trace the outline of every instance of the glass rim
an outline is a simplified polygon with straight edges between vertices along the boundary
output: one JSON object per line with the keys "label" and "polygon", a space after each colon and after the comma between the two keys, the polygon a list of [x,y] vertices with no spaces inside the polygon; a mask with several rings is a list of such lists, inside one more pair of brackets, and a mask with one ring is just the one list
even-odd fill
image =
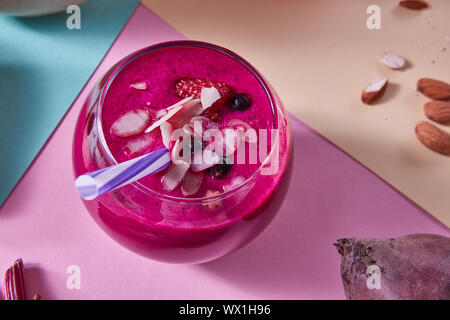
{"label": "glass rim", "polygon": [[[99,81],[104,83],[99,94],[98,106],[95,117],[100,145],[108,161],[113,165],[118,163],[110,150],[105,138],[102,123],[102,110],[104,101],[110,85],[126,65],[132,61],[143,55],[156,50],[174,47],[197,47],[212,50],[223,54],[239,63],[247,69],[255,78],[264,90],[269,101],[273,114],[273,129],[278,129],[278,113],[277,104],[269,85],[260,73],[246,60],[230,50],[220,46],[206,42],[190,40],[177,40],[173,41],[163,42],[143,48],[132,53],[123,58],[117,63],[111,67]],[[157,199],[179,203],[199,203],[212,202],[227,198],[246,188],[256,177],[262,169],[270,160],[273,153],[279,143],[279,130],[276,130],[275,142],[271,146],[270,152],[266,156],[254,173],[243,182],[230,190],[222,192],[216,195],[200,197],[183,197],[173,196],[158,192],[148,187],[137,181],[129,184],[141,192],[145,193],[152,197]]]}

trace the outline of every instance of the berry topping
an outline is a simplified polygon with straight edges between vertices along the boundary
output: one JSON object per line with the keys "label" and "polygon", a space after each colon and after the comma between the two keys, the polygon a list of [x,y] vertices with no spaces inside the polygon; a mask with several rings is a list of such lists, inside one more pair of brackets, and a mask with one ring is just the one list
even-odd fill
{"label": "berry topping", "polygon": [[229,108],[234,111],[242,111],[246,110],[251,106],[252,102],[250,96],[246,94],[236,94],[231,97],[231,98],[229,102]]}
{"label": "berry topping", "polygon": [[204,115],[210,118],[214,116],[222,106],[226,103],[230,96],[232,91],[231,89],[225,82],[221,81],[198,79],[183,78],[176,83],[175,87],[177,95],[181,98],[191,97],[192,96],[195,100],[201,97],[202,88],[211,88],[213,87],[217,89],[220,95],[220,98],[204,111]]}
{"label": "berry topping", "polygon": [[209,168],[208,171],[211,176],[216,179],[220,179],[224,177],[230,171],[232,167],[231,160],[228,158],[223,158],[223,161]]}

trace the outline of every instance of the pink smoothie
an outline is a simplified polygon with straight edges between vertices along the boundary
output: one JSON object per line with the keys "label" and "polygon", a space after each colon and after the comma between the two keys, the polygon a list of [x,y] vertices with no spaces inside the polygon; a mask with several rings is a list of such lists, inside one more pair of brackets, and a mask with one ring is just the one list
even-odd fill
{"label": "pink smoothie", "polygon": [[[102,122],[106,140],[111,151],[117,161],[121,162],[163,147],[159,129],[154,131],[155,141],[148,147],[130,155],[126,146],[130,140],[140,139],[139,137],[121,138],[114,137],[109,130],[116,119],[128,111],[145,109],[151,114],[156,114],[158,110],[169,107],[180,100],[175,91],[175,83],[182,78],[197,78],[223,81],[236,92],[248,94],[252,100],[252,105],[249,109],[242,111],[232,111],[225,104],[220,110],[221,120],[217,122],[219,128],[226,127],[226,123],[232,119],[242,119],[257,131],[261,129],[271,129],[273,125],[273,114],[270,103],[264,90],[255,78],[245,67],[225,55],[206,49],[185,47],[163,49],[143,55],[125,67],[116,77],[109,88],[102,111]],[[233,165],[231,171],[222,179],[215,179],[206,173],[200,189],[194,196],[199,197],[205,196],[207,190],[222,190],[223,185],[229,184],[233,178],[240,176],[246,179],[254,173],[260,164],[259,158],[257,164],[239,164]],[[160,182],[163,172],[142,179],[141,183],[147,187],[159,192],[165,193]],[[143,79],[147,85],[147,90],[135,90],[129,85]],[[169,193],[175,196],[183,196],[179,188]]]}
{"label": "pink smoothie", "polygon": [[[77,126],[74,144],[74,155],[75,173],[79,175],[112,164],[106,153],[107,148],[118,163],[164,147],[159,129],[147,134],[141,133],[128,137],[118,137],[110,130],[116,120],[131,110],[145,110],[150,116],[149,125],[156,121],[160,111],[181,100],[175,89],[175,83],[181,78],[190,78],[223,81],[232,89],[233,94],[243,93],[251,97],[251,106],[245,110],[232,110],[226,103],[221,107],[213,125],[224,129],[231,119],[243,120],[258,132],[259,129],[278,129],[279,135],[274,154],[278,159],[278,170],[269,175],[263,175],[258,169],[264,159],[257,159],[257,163],[236,163],[236,155],[232,156],[235,162],[224,176],[217,178],[205,170],[200,188],[194,195],[184,196],[179,187],[169,191],[165,190],[161,182],[164,171],[144,178],[135,183],[85,203],[95,220],[114,238],[132,250],[155,259],[171,262],[203,262],[217,258],[241,246],[256,236],[272,219],[280,205],[287,182],[290,147],[289,130],[284,112],[276,96],[258,74],[250,71],[249,66],[234,56],[230,57],[216,50],[181,42],[181,45],[158,48],[129,59],[111,81],[101,108],[101,126],[90,125],[88,118],[98,111],[93,108],[92,115],[83,110]],[[98,134],[88,134],[96,128],[102,128],[106,146],[98,147]],[[246,181],[241,185],[235,186],[233,191],[224,193],[224,186],[231,185],[234,181]],[[136,90],[130,83],[146,83],[145,89]],[[131,150],[129,146],[140,139],[146,142]],[[269,138],[267,142],[269,150],[273,146]],[[212,194],[214,198],[204,199]]]}

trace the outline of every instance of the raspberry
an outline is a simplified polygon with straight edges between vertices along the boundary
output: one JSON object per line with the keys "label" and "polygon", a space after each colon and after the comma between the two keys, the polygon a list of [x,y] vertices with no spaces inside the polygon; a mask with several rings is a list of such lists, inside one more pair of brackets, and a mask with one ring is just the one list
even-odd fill
{"label": "raspberry", "polygon": [[225,104],[231,95],[232,91],[230,87],[223,81],[219,81],[199,79],[183,78],[176,83],[175,87],[177,95],[181,98],[184,98],[192,96],[195,98],[200,98],[201,89],[204,87],[214,87],[220,92],[221,98],[217,101],[210,107],[205,110],[204,115],[211,118],[215,116],[218,112],[221,107]]}

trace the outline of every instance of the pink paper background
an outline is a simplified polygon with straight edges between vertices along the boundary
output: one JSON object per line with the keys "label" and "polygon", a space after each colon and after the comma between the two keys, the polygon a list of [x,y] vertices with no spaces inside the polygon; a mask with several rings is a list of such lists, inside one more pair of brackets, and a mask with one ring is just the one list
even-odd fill
{"label": "pink paper background", "polygon": [[[18,256],[25,260],[28,294],[39,292],[44,299],[108,299],[112,298],[135,299],[333,299],[344,298],[339,272],[339,256],[332,244],[337,238],[350,236],[371,237],[389,237],[418,232],[437,233],[450,236],[449,230],[380,179],[297,119],[292,118],[295,154],[294,173],[290,190],[279,214],[266,231],[248,246],[219,260],[203,265],[172,265],[155,262],[138,256],[114,243],[95,225],[84,208],[74,189],[71,162],[71,142],[76,118],[87,91],[103,72],[126,54],[153,43],[184,38],[183,36],[141,5],[134,14],[97,70],[41,153],[0,211],[0,272],[4,271]],[[68,265],[78,265],[81,269],[81,290],[66,289],[67,270]]]}

